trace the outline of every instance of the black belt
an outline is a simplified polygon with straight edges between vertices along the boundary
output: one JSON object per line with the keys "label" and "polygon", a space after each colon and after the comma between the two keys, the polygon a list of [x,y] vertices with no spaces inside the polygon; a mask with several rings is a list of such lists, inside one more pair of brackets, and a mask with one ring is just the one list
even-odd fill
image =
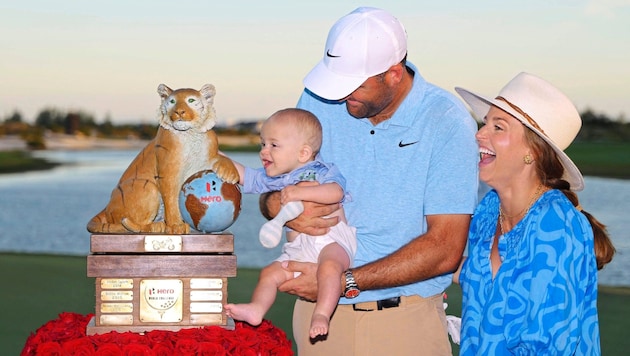
{"label": "black belt", "polygon": [[400,297],[394,297],[372,302],[366,302],[354,304],[352,306],[354,311],[368,311],[379,310],[398,307],[400,305],[401,299]]}

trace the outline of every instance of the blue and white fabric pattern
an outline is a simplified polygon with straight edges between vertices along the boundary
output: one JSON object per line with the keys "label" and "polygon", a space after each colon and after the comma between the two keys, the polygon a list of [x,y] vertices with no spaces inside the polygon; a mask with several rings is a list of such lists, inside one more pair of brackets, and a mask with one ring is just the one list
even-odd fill
{"label": "blue and white fabric pattern", "polygon": [[491,190],[484,198],[475,211],[470,228],[467,257],[460,275],[460,282],[463,292],[463,307],[460,355],[600,355],[600,339],[597,309],[597,272],[592,229],[586,217],[558,190],[551,190],[542,195],[525,216],[513,229],[498,238],[498,249],[502,264],[493,279],[490,255],[499,216],[499,199],[496,191]]}

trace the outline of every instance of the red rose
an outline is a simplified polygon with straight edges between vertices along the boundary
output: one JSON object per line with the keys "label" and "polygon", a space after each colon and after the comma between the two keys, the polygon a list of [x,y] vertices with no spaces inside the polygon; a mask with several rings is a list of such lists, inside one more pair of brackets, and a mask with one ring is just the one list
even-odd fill
{"label": "red rose", "polygon": [[255,330],[248,328],[243,328],[235,330],[235,337],[238,341],[239,344],[245,347],[253,348],[257,348],[260,343],[259,335]]}
{"label": "red rose", "polygon": [[83,356],[87,356],[94,355],[95,350],[94,346],[91,341],[88,337],[82,337],[78,338],[64,342],[63,346],[63,350],[69,355]]}
{"label": "red rose", "polygon": [[157,343],[153,345],[152,350],[154,352],[155,356],[171,356],[175,354],[175,350],[173,346],[170,342],[163,342],[161,343]]}
{"label": "red rose", "polygon": [[175,347],[176,353],[179,355],[190,355],[194,356],[197,350],[197,344],[198,344],[196,340],[187,338],[181,338],[176,342]]}
{"label": "red rose", "polygon": [[37,347],[36,355],[56,356],[60,356],[64,355],[64,352],[60,344],[56,342],[52,342],[48,341],[50,342],[45,342],[41,344]]}
{"label": "red rose", "polygon": [[232,354],[234,355],[245,356],[258,356],[259,354],[260,353],[256,351],[256,349],[251,348],[241,345],[237,345],[237,347],[233,350]]}
{"label": "red rose", "polygon": [[224,347],[220,344],[212,342],[199,342],[197,350],[197,355],[206,356],[223,356],[227,354]]}
{"label": "red rose", "polygon": [[173,332],[160,330],[151,330],[153,331],[146,332],[145,335],[149,342],[149,344],[154,344],[166,342],[170,342]]}
{"label": "red rose", "polygon": [[96,351],[95,354],[97,356],[118,356],[122,354],[122,350],[118,345],[111,343],[105,343],[98,346]]}
{"label": "red rose", "polygon": [[207,326],[199,329],[199,341],[203,341],[217,343],[221,343],[224,339],[226,335],[232,332],[232,331],[223,328],[218,326]]}
{"label": "red rose", "polygon": [[148,345],[149,341],[146,339],[144,335],[132,332],[125,332],[119,334],[117,339],[119,344],[122,345],[135,344],[144,345]]}
{"label": "red rose", "polygon": [[36,334],[31,333],[29,337],[27,339],[24,346],[22,352],[21,350],[20,356],[25,356],[32,355],[36,352],[37,346],[42,342],[39,342],[40,336]]}
{"label": "red rose", "polygon": [[87,324],[85,317],[75,313],[59,313],[59,318],[50,322],[45,325],[45,333],[54,340],[63,341],[80,337],[85,335],[84,331]]}
{"label": "red rose", "polygon": [[77,355],[86,356],[93,355],[110,356],[119,355],[140,356],[193,355],[225,355],[232,354],[241,356],[256,355],[293,355],[291,344],[285,333],[266,320],[257,328],[242,322],[235,322],[235,330],[230,330],[217,326],[183,329],[177,332],[153,330],[143,334],[129,332],[121,333],[113,331],[109,333],[85,336],[86,327],[92,315],[83,316],[75,313],[61,313],[58,319],[49,321],[28,337],[21,355],[25,356],[36,355]]}
{"label": "red rose", "polygon": [[199,329],[197,328],[185,328],[187,329],[182,329],[175,333],[173,333],[174,335],[173,336],[177,339],[189,339],[198,340],[199,336],[201,335]]}
{"label": "red rose", "polygon": [[119,345],[120,335],[121,334],[115,331],[112,331],[107,333],[101,334],[96,334],[89,336],[96,348],[99,349],[101,345],[108,344],[114,344]]}
{"label": "red rose", "polygon": [[154,355],[151,349],[148,345],[138,344],[127,344],[122,347],[122,355],[129,356],[152,356]]}

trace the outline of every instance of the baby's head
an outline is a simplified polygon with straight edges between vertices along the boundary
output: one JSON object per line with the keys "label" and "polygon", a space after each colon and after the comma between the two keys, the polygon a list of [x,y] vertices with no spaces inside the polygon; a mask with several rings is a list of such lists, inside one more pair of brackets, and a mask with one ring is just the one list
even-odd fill
{"label": "baby's head", "polygon": [[322,128],[317,117],[308,111],[295,108],[288,108],[276,112],[263,123],[261,130],[261,147],[260,156],[268,176],[274,176],[286,173],[301,166],[315,158],[319,152],[322,142]]}
{"label": "baby's head", "polygon": [[322,143],[322,128],[320,123],[316,116],[310,112],[302,109],[294,108],[288,108],[277,111],[268,118],[263,125],[263,128],[268,125],[278,125],[282,127],[285,134],[290,135],[310,147],[312,151],[312,159],[318,154]]}

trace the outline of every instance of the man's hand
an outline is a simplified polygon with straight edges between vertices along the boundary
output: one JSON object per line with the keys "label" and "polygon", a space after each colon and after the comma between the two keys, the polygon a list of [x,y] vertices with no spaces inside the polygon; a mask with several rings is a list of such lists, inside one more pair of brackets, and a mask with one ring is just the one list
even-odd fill
{"label": "man's hand", "polygon": [[303,213],[296,218],[286,223],[286,226],[296,231],[313,236],[318,236],[323,235],[329,232],[330,228],[339,222],[339,217],[324,218],[339,209],[340,204],[338,203],[327,205],[304,201],[303,200],[304,209]]}
{"label": "man's hand", "polygon": [[301,274],[296,278],[290,279],[281,284],[278,288],[279,291],[299,296],[300,297],[309,301],[317,301],[317,289],[318,289],[316,276],[317,272],[317,264],[315,263],[290,261],[286,261],[281,264],[287,270],[293,272],[300,272]]}
{"label": "man's hand", "polygon": [[293,201],[300,200],[298,194],[300,188],[298,186],[294,185],[289,185],[282,189],[281,194],[281,204],[286,204],[289,202]]}

